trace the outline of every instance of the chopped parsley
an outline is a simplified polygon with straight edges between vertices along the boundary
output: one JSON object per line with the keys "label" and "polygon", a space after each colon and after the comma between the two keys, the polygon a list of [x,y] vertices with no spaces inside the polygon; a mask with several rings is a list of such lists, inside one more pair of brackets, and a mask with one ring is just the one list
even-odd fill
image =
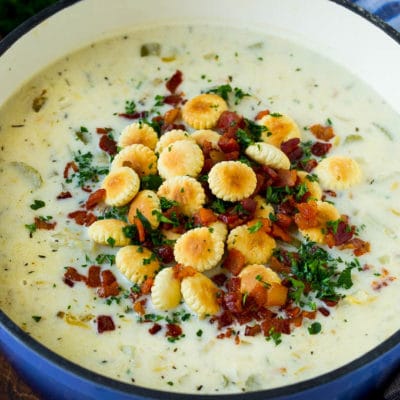
{"label": "chopped parsley", "polygon": [[83,126],[81,126],[79,130],[75,132],[76,139],[80,141],[85,145],[89,143],[90,139],[90,134],[87,128]]}
{"label": "chopped parsley", "polygon": [[[359,265],[358,259],[350,262],[345,262],[340,258],[333,258],[326,250],[312,242],[301,243],[296,253],[287,253],[286,255],[290,260],[291,273],[288,278],[292,284],[292,288],[289,292],[290,297],[298,304],[303,305],[302,298],[304,294],[305,283],[314,291],[317,298],[328,300],[337,301],[344,296],[336,290],[342,288],[347,289],[352,286],[351,271]],[[274,254],[280,261],[284,260],[282,250],[278,249]],[[344,264],[347,267],[340,272],[340,266]]]}
{"label": "chopped parsley", "polygon": [[25,228],[29,231],[30,235],[31,237],[32,235],[37,229],[37,227],[35,223],[31,224],[25,224]]}
{"label": "chopped parsley", "polygon": [[96,258],[96,263],[101,264],[109,263],[111,265],[115,264],[115,255],[111,254],[99,254]]}
{"label": "chopped parsley", "polygon": [[33,210],[37,210],[41,208],[45,207],[45,202],[41,200],[34,200],[34,201],[30,206],[31,209]]}
{"label": "chopped parsley", "polygon": [[282,342],[281,333],[276,331],[273,327],[269,330],[267,337],[266,335],[266,340],[268,341],[272,340],[275,344],[277,346]]}
{"label": "chopped parsley", "polygon": [[131,101],[127,100],[125,102],[125,113],[128,114],[133,114],[136,110],[136,105],[134,101],[132,99]]}
{"label": "chopped parsley", "polygon": [[322,328],[321,324],[318,322],[314,322],[308,327],[308,331],[310,335],[314,335],[320,333]]}
{"label": "chopped parsley", "polygon": [[172,200],[170,200],[164,197],[160,197],[160,203],[162,211],[165,211],[173,207],[174,206],[178,206],[179,204],[179,202]]}
{"label": "chopped parsley", "polygon": [[113,247],[115,246],[115,242],[116,242],[114,238],[110,237],[108,238],[107,238],[106,242],[111,246],[109,247]]}
{"label": "chopped parsley", "polygon": [[112,206],[114,207],[108,207],[104,210],[103,215],[99,216],[98,219],[118,219],[126,222],[127,220],[127,216],[129,209],[130,205],[129,204],[125,206],[118,207]]}
{"label": "chopped parsley", "polygon": [[144,189],[157,191],[159,187],[162,183],[163,182],[162,178],[158,175],[146,175],[148,176],[143,176],[141,179],[141,190],[145,190]]}
{"label": "chopped parsley", "polygon": [[260,230],[263,226],[263,225],[262,221],[258,220],[256,223],[249,227],[248,226],[248,230],[250,233],[254,233]]}
{"label": "chopped parsley", "polygon": [[225,101],[229,102],[229,94],[233,94],[234,100],[234,105],[238,105],[241,100],[245,97],[248,97],[252,95],[248,93],[237,87],[233,88],[230,84],[224,84],[208,90],[207,93],[213,93],[218,95],[224,99]]}
{"label": "chopped parsley", "polygon": [[74,156],[74,160],[77,164],[78,168],[78,171],[73,173],[70,177],[66,179],[66,183],[71,183],[75,179],[77,182],[78,186],[82,187],[86,184],[90,182],[95,183],[99,182],[100,175],[107,175],[109,171],[109,168],[105,166],[97,166],[93,165],[93,161],[94,157],[92,153],[88,152],[83,154],[79,149],[78,151]]}

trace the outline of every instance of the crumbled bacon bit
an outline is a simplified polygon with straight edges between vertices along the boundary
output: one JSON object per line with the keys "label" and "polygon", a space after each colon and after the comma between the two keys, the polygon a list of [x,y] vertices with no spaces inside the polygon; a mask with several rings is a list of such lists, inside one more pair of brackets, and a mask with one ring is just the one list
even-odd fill
{"label": "crumbled bacon bit", "polygon": [[293,221],[293,219],[291,216],[284,214],[280,212],[278,212],[275,214],[276,224],[283,228],[288,228],[292,225]]}
{"label": "crumbled bacon bit", "polygon": [[159,332],[162,328],[160,324],[156,323],[154,323],[152,327],[148,329],[148,332],[152,335],[154,335]]}
{"label": "crumbled bacon bit", "polygon": [[105,271],[101,271],[101,286],[97,289],[97,293],[99,297],[106,298],[112,296],[116,296],[119,294],[120,290],[118,282],[117,282],[115,277],[111,270],[103,270]]}
{"label": "crumbled bacon bit", "polygon": [[111,316],[101,315],[100,314],[97,318],[97,330],[99,334],[100,334],[106,331],[111,331],[115,330],[115,325]]}
{"label": "crumbled bacon bit", "polygon": [[146,236],[146,232],[143,224],[140,218],[136,217],[134,219],[134,223],[137,229],[138,233],[138,238],[140,243],[141,243],[145,242]]}
{"label": "crumbled bacon bit", "polygon": [[218,145],[222,152],[227,153],[237,152],[240,150],[240,146],[236,139],[223,135],[219,138]]}
{"label": "crumbled bacon bit", "polygon": [[100,149],[101,149],[110,155],[115,155],[117,152],[117,144],[115,140],[109,136],[107,135],[102,135],[99,141],[99,145]]}
{"label": "crumbled bacon bit", "polygon": [[311,159],[306,162],[307,163],[302,163],[302,165],[301,165],[303,170],[309,173],[315,168],[318,164],[317,160],[313,159]]}
{"label": "crumbled bacon bit", "polygon": [[85,226],[89,227],[92,224],[96,221],[97,221],[97,218],[95,214],[91,213],[87,213],[86,218]]}
{"label": "crumbled bacon bit", "polygon": [[294,217],[295,222],[299,229],[306,229],[313,228],[318,226],[318,221],[317,217],[318,213],[317,206],[316,202],[311,201],[306,203],[298,203],[297,206],[298,212]]}
{"label": "crumbled bacon bit", "polygon": [[157,256],[162,262],[167,264],[172,262],[174,260],[174,256],[173,249],[171,246],[167,245],[163,245],[153,248],[153,250]]}
{"label": "crumbled bacon bit", "polygon": [[72,212],[67,215],[69,219],[74,219],[76,224],[80,225],[89,226],[98,219],[97,218],[93,213],[88,212],[84,210],[78,210],[73,212]]}
{"label": "crumbled bacon bit", "polygon": [[270,114],[270,110],[267,109],[265,110],[260,111],[256,114],[255,119],[255,120],[259,120],[263,118],[265,116]]}
{"label": "crumbled bacon bit", "polygon": [[228,250],[227,256],[225,260],[222,265],[223,267],[227,269],[234,275],[238,275],[244,267],[246,263],[246,259],[244,255],[238,250],[233,248],[233,249]]}
{"label": "crumbled bacon bit", "polygon": [[177,70],[166,83],[166,86],[167,90],[173,94],[176,90],[178,86],[182,83],[183,79],[183,75],[181,71],[179,70]]}
{"label": "crumbled bacon bit", "polygon": [[216,285],[220,287],[223,286],[228,278],[227,277],[224,273],[220,273],[220,274],[215,275],[211,277],[211,279]]}
{"label": "crumbled bacon bit", "polygon": [[96,133],[101,135],[106,134],[107,134],[112,131],[112,128],[96,128]]}
{"label": "crumbled bacon bit", "polygon": [[290,320],[288,319],[270,318],[272,319],[265,319],[261,324],[261,328],[264,335],[265,336],[269,337],[271,335],[271,331],[272,331],[285,334],[291,334]]}
{"label": "crumbled bacon bit", "polygon": [[[182,124],[177,124],[173,123],[175,124],[163,124],[160,129],[161,131],[161,135],[171,130],[178,129],[182,130],[186,130],[187,128]],[[154,118],[153,119],[154,121]]]}
{"label": "crumbled bacon bit", "polygon": [[396,280],[397,279],[393,276],[391,276],[390,277],[389,272],[386,268],[382,268],[382,270],[381,279],[378,281],[373,281],[371,284],[372,288],[375,290],[379,290],[383,288],[383,287],[387,287],[390,283]]}
{"label": "crumbled bacon bit", "polygon": [[327,234],[327,241],[328,245],[333,242],[335,246],[339,246],[344,244],[348,242],[353,236],[355,231],[355,228],[347,223],[347,221],[342,220],[337,223],[335,232],[331,226],[327,228],[328,233]]}
{"label": "crumbled bacon bit", "polygon": [[297,174],[296,170],[291,170],[279,169],[277,170],[278,178],[274,184],[274,186],[279,187],[293,187],[296,185],[297,179]]}
{"label": "crumbled bacon bit", "polygon": [[101,285],[100,274],[100,268],[99,266],[91,265],[88,271],[87,286],[89,287],[96,288],[100,286]]}
{"label": "crumbled bacon bit", "polygon": [[186,267],[181,264],[176,264],[173,268],[175,278],[181,280],[184,278],[188,277],[193,276],[197,273],[197,270],[195,268],[191,267]]}
{"label": "crumbled bacon bit", "polygon": [[180,109],[178,108],[173,108],[175,109],[168,110],[164,115],[164,123],[167,124],[173,124],[174,122],[178,117],[180,113]]}
{"label": "crumbled bacon bit", "polygon": [[236,133],[239,128],[245,128],[245,123],[243,117],[235,112],[231,111],[224,111],[220,116],[218,120],[216,125],[216,129],[223,134],[228,137],[233,138],[236,136]]}
{"label": "crumbled bacon bit", "polygon": [[253,326],[246,325],[245,330],[245,336],[255,336],[260,333],[261,333],[261,328],[259,324],[257,324]]}
{"label": "crumbled bacon bit", "polygon": [[210,209],[203,208],[199,208],[201,209],[193,215],[195,225],[206,226],[210,225],[212,223],[217,221],[218,219],[217,215]]}
{"label": "crumbled bacon bit", "polygon": [[300,146],[300,139],[298,138],[292,138],[294,139],[289,139],[289,140],[282,143],[281,144],[281,149],[287,156],[291,162],[298,160],[302,157],[304,152]]}
{"label": "crumbled bacon bit", "polygon": [[225,161],[233,161],[239,159],[240,153],[239,151],[233,151],[225,153]]}
{"label": "crumbled bacon bit", "polygon": [[143,300],[137,301],[133,304],[133,310],[140,315],[144,315],[145,313],[145,305],[146,301],[144,298]]}
{"label": "crumbled bacon bit", "polygon": [[166,324],[167,331],[165,335],[169,337],[179,337],[182,333],[182,329],[179,325],[171,323],[167,323],[169,324]]}
{"label": "crumbled bacon bit", "polygon": [[139,111],[141,112],[127,113],[119,113],[118,116],[123,117],[129,119],[137,119],[146,118],[148,114],[148,112],[146,111]]}
{"label": "crumbled bacon bit", "polygon": [[99,189],[92,193],[91,193],[88,199],[85,204],[87,209],[92,209],[97,206],[100,202],[104,200],[106,196],[106,190],[104,189]]}
{"label": "crumbled bacon bit", "polygon": [[[163,103],[166,104],[176,107],[180,104],[184,102],[184,100],[182,96],[182,94],[170,94],[172,95],[165,96],[163,100]],[[174,123],[170,122],[172,123],[165,122],[165,125],[171,125]]]}
{"label": "crumbled bacon bit", "polygon": [[353,238],[347,242],[343,247],[344,248],[349,248],[353,249],[353,251],[354,255],[358,257],[369,252],[370,250],[370,243],[358,238]]}
{"label": "crumbled bacon bit", "polygon": [[301,311],[300,307],[293,307],[288,308],[285,308],[285,314],[290,318],[294,318],[300,315],[301,315],[302,309]]}
{"label": "crumbled bacon bit", "polygon": [[154,278],[152,277],[147,277],[145,281],[142,283],[140,288],[143,295],[149,294],[154,283]]}
{"label": "crumbled bacon bit", "polygon": [[79,273],[78,272],[75,267],[67,267],[67,269],[65,273],[64,272],[64,282],[70,286],[71,286],[69,283],[65,282],[65,280],[72,282],[78,282],[82,281],[86,283],[87,279],[85,276]]}
{"label": "crumbled bacon bit", "polygon": [[330,311],[324,307],[319,307],[318,310],[320,313],[326,317],[330,315]]}
{"label": "crumbled bacon bit", "polygon": [[314,136],[318,139],[325,141],[329,141],[331,139],[335,136],[334,130],[333,130],[332,126],[324,126],[320,124],[317,124],[310,126],[309,129]]}
{"label": "crumbled bacon bit", "polygon": [[74,172],[78,172],[79,169],[75,162],[72,161],[67,163],[64,169],[63,175],[64,179],[68,179],[69,177],[69,172],[71,168]]}
{"label": "crumbled bacon bit", "polygon": [[230,338],[234,333],[233,329],[232,328],[228,328],[226,331],[216,336],[218,337],[215,338],[219,339]]}
{"label": "crumbled bacon bit", "polygon": [[243,311],[242,302],[242,294],[239,292],[229,292],[223,294],[224,309],[225,309],[233,313],[240,313]]}
{"label": "crumbled bacon bit", "polygon": [[270,259],[269,264],[270,264],[270,268],[279,273],[282,273],[287,274],[291,271],[290,267],[281,262],[274,256],[273,255]]}
{"label": "crumbled bacon bit", "polygon": [[116,281],[116,279],[112,271],[110,270],[105,270],[101,272],[101,276],[102,284],[103,285],[107,286],[110,285]]}
{"label": "crumbled bacon bit", "polygon": [[286,230],[276,223],[273,223],[272,226],[271,235],[276,238],[280,239],[288,243],[289,243],[292,241],[292,237],[290,235]]}
{"label": "crumbled bacon bit", "polygon": [[250,198],[245,198],[240,201],[240,205],[241,205],[246,215],[251,215],[251,219],[252,218],[255,212],[257,207],[257,203],[254,199]]}
{"label": "crumbled bacon bit", "polygon": [[311,147],[311,153],[316,156],[321,157],[327,154],[331,148],[333,144],[329,143],[315,142]]}
{"label": "crumbled bacon bit", "polygon": [[42,219],[38,217],[35,217],[34,220],[35,225],[37,229],[49,230],[53,230],[55,227],[57,223],[58,222],[49,222]]}
{"label": "crumbled bacon bit", "polygon": [[237,214],[233,214],[226,213],[218,215],[218,219],[226,224],[227,224],[229,229],[233,229],[235,227],[243,224],[243,222]]}
{"label": "crumbled bacon bit", "polygon": [[91,187],[89,186],[82,186],[81,189],[86,192],[89,193],[93,192],[92,191]]}
{"label": "crumbled bacon bit", "polygon": [[62,192],[55,198],[58,200],[66,199],[68,198],[72,198],[72,194],[68,191],[64,192]]}
{"label": "crumbled bacon bit", "polygon": [[316,318],[316,313],[315,309],[314,311],[309,311],[303,310],[302,314],[305,318],[313,320]]}
{"label": "crumbled bacon bit", "polygon": [[338,301],[331,300],[327,299],[322,299],[327,306],[330,307],[335,307],[338,303]]}
{"label": "crumbled bacon bit", "polygon": [[97,291],[98,296],[102,298],[106,298],[112,296],[116,296],[118,295],[120,291],[118,283],[116,281],[109,285],[102,285]]}
{"label": "crumbled bacon bit", "polygon": [[338,197],[337,196],[336,192],[335,192],[331,190],[324,190],[323,200],[325,200],[326,196],[334,197]]}

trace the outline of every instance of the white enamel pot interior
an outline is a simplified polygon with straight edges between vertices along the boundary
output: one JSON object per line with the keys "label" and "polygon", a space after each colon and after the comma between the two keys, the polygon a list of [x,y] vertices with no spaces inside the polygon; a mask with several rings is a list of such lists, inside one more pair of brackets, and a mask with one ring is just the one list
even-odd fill
{"label": "white enamel pot interior", "polygon": [[[63,56],[96,41],[129,31],[133,27],[170,22],[194,22],[198,21],[253,28],[289,39],[318,52],[342,65],[368,84],[400,114],[400,35],[392,29],[365,15],[345,1],[313,0],[204,0],[195,2],[190,0],[83,0],[79,1],[61,1],[27,22],[0,42],[0,75],[1,79],[0,104],[33,75]],[[14,364],[44,397],[62,399],[122,399],[143,398],[188,399],[187,395],[170,394],[136,387],[101,377],[69,362],[50,352],[20,330],[5,316],[1,314],[0,342],[2,350],[11,358]],[[338,370],[313,380],[283,388],[249,394],[217,396],[222,399],[316,399],[327,398],[332,399],[365,398],[372,382],[375,386],[383,383],[400,363],[399,332],[383,344],[363,357]],[[190,396],[194,398],[211,398],[204,396]],[[39,363],[39,368],[33,368]]]}

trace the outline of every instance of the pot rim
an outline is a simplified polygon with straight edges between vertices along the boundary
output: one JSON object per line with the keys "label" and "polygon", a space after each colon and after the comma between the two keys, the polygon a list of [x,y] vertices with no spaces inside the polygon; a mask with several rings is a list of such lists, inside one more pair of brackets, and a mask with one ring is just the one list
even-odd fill
{"label": "pot rim", "polygon": [[[50,350],[25,332],[7,316],[4,312],[0,309],[0,330],[3,330],[21,345],[44,359],[54,367],[61,369],[64,373],[73,375],[78,378],[97,385],[105,390],[112,390],[119,394],[141,396],[146,399],[158,399],[185,400],[189,397],[195,399],[211,399],[210,395],[176,393],[147,388],[109,378],[80,366]],[[306,391],[332,382],[371,363],[400,344],[400,329],[383,342],[358,358],[334,370],[307,380],[281,387],[253,392],[226,394],[213,394],[212,396],[221,400],[231,400],[235,399],[254,400],[274,399]],[[38,25],[55,14],[83,0],[61,0],[41,11],[24,22],[0,40],[0,57],[18,40]],[[400,45],[400,32],[366,10],[354,4],[349,0],[328,0],[357,14],[382,30]]]}

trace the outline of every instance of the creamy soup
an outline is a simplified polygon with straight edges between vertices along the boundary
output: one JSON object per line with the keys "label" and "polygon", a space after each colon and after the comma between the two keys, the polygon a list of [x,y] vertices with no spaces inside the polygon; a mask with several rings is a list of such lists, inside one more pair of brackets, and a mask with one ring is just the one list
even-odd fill
{"label": "creamy soup", "polygon": [[[295,44],[259,33],[211,26],[172,26],[142,30],[92,45],[59,61],[26,83],[0,110],[0,211],[2,223],[0,229],[0,304],[5,313],[30,335],[52,350],[79,365],[118,380],[161,390],[194,393],[233,393],[277,387],[301,381],[332,370],[353,360],[379,344],[399,329],[400,241],[398,236],[400,176],[399,116],[365,84],[337,65]],[[151,116],[163,115],[175,105],[164,104],[165,96],[171,95],[165,84],[177,71],[182,71],[182,82],[173,91],[185,101],[205,92],[227,85],[228,109],[253,121],[260,111],[269,110],[270,114],[291,116],[299,128],[302,143],[318,141],[332,145],[325,157],[343,156],[355,161],[361,171],[361,177],[347,188],[324,192],[324,200],[349,218],[356,231],[353,235],[371,247],[357,258],[352,247],[319,245],[334,258],[342,257],[339,270],[351,265],[351,280],[337,288],[337,301],[324,301],[313,294],[303,297],[302,308],[310,313],[296,327],[293,319],[289,335],[273,330],[252,336],[245,334],[246,325],[254,326],[257,321],[218,328],[218,320],[210,324],[210,316],[201,319],[183,300],[177,307],[165,312],[153,308],[150,297],[144,304],[146,316],[130,295],[140,289],[119,270],[113,259],[120,247],[95,243],[88,234],[88,227],[79,223],[70,214],[80,209],[97,216],[115,217],[115,211],[101,203],[89,211],[84,208],[89,195],[99,189],[110,167],[110,156],[98,146],[102,135],[118,140],[124,128],[137,120],[130,119],[136,112],[151,111]],[[100,291],[65,275],[71,268],[86,278],[92,264],[111,271],[118,283],[117,295],[102,296]],[[316,139],[309,127],[316,124],[334,129],[334,137],[325,141]],[[222,273],[229,275],[226,269],[218,266],[203,273],[209,277]],[[178,335],[167,331],[167,322],[182,329]],[[286,316],[283,307],[274,306],[270,309],[278,316]],[[291,296],[295,296],[293,279],[289,284]],[[99,329],[100,316],[108,317]],[[189,134],[195,130],[184,123]],[[276,238],[277,247],[285,243]],[[329,232],[336,233],[332,223]],[[297,240],[306,240],[296,233]],[[262,227],[255,224],[253,232]],[[85,170],[85,162],[92,166]]]}

